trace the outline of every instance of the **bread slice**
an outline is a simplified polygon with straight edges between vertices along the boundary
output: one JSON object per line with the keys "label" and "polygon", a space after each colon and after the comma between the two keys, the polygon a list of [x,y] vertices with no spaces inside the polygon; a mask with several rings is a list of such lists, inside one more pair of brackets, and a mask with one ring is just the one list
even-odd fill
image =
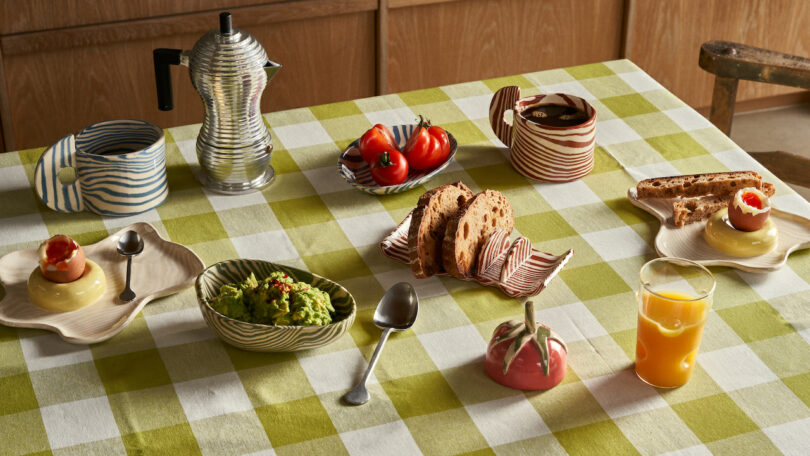
{"label": "bread slice", "polygon": [[507,198],[501,192],[486,190],[476,195],[449,220],[445,231],[442,249],[442,260],[445,271],[451,275],[462,279],[471,276],[482,247],[492,232],[496,229],[501,229],[510,234],[514,227],[514,219],[512,207]]}
{"label": "bread slice", "polygon": [[420,197],[417,207],[413,213],[408,235],[408,246],[411,271],[416,278],[426,278],[442,271],[442,256],[441,251],[443,239],[448,219],[452,216],[473,197],[473,192],[461,182],[440,186],[428,191]]}
{"label": "bread slice", "polygon": [[[676,226],[681,227],[688,224],[704,220],[710,217],[714,212],[728,206],[729,202],[734,196],[735,193],[724,195],[725,196],[710,195],[698,197],[693,197],[677,200],[673,202],[673,222]],[[763,181],[761,191],[769,197],[773,196],[775,192],[775,187],[769,183]]]}
{"label": "bread slice", "polygon": [[708,218],[718,210],[728,206],[729,197],[723,196],[708,195],[706,196],[686,198],[673,202],[673,222],[675,226],[680,227],[692,223],[704,220]]}
{"label": "bread slice", "polygon": [[712,194],[718,196],[722,196],[735,193],[739,189],[746,187],[752,187],[760,189],[762,185],[761,175],[753,171],[742,171],[738,172],[730,172],[699,174],[678,176],[661,177],[642,180],[637,185],[638,199],[651,198],[670,198],[679,196],[683,197],[698,196]]}

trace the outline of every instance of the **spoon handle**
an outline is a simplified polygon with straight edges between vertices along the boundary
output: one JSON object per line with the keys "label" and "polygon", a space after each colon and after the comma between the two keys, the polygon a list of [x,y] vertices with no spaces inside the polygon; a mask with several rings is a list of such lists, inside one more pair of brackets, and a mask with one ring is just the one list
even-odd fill
{"label": "spoon handle", "polygon": [[351,390],[344,395],[343,398],[349,405],[360,405],[365,403],[370,399],[370,395],[366,387],[366,383],[376,364],[377,360],[388,337],[391,331],[391,328],[387,328],[383,330],[380,340],[377,345],[366,370],[360,382]]}
{"label": "spoon handle", "polygon": [[384,345],[391,331],[391,328],[385,328],[382,333],[379,341],[375,349],[370,360],[366,371],[364,374],[360,384],[365,384],[367,380],[372,372],[377,362],[379,356],[382,351]]}
{"label": "spoon handle", "polygon": [[128,302],[134,300],[136,296],[134,292],[131,290],[130,285],[131,271],[132,255],[127,256],[126,280],[124,289],[119,296],[119,299],[123,302]]}
{"label": "spoon handle", "polygon": [[127,259],[126,281],[125,286],[125,290],[130,290],[131,267],[132,260],[132,256],[128,256]]}

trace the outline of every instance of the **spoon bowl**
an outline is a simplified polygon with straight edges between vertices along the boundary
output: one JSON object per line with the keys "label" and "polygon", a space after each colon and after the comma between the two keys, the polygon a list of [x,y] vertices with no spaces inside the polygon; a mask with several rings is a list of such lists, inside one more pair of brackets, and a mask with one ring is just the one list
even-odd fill
{"label": "spoon bowl", "polygon": [[396,331],[403,331],[409,329],[414,323],[416,319],[418,311],[418,298],[414,289],[409,282],[400,282],[389,288],[378,304],[373,317],[373,323],[378,327],[382,329],[390,328]]}
{"label": "spoon bowl", "polygon": [[365,403],[371,398],[367,390],[366,383],[376,364],[377,360],[388,337],[392,331],[403,331],[412,327],[416,320],[418,312],[418,296],[410,283],[400,282],[389,288],[378,304],[373,319],[374,324],[383,330],[381,337],[368,365],[363,377],[357,386],[343,396],[343,400],[351,405],[360,405]]}
{"label": "spoon bowl", "polygon": [[119,254],[127,256],[133,256],[142,253],[144,246],[144,242],[140,235],[135,230],[129,230],[120,237],[117,244],[117,250]]}
{"label": "spoon bowl", "polygon": [[132,257],[141,253],[144,248],[144,242],[140,235],[135,230],[129,230],[122,235],[118,242],[117,247],[118,253],[127,257],[126,282],[125,287],[119,296],[120,302],[129,302],[135,299],[136,295],[130,287],[131,269]]}

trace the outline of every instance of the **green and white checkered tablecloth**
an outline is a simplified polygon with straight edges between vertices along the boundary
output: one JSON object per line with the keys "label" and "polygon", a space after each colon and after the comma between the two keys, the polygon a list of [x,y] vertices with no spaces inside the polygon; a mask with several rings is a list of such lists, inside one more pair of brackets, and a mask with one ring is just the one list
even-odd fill
{"label": "green and white checkered tablecloth", "polygon": [[[719,283],[694,375],[686,387],[659,391],[640,382],[633,373],[636,321],[635,289],[640,265],[656,256],[651,245],[659,222],[630,204],[624,193],[640,177],[753,168],[776,183],[775,206],[810,216],[810,205],[777,180],[704,119],[629,61],[621,60],[267,114],[274,138],[276,181],[264,191],[240,197],[220,196],[203,190],[193,176],[197,125],[167,129],[167,156],[170,196],[158,210],[127,218],[106,218],[88,213],[61,214],[43,208],[32,191],[32,176],[41,148],[0,155],[0,254],[37,245],[51,234],[65,233],[88,245],[135,221],[149,221],[168,239],[190,246],[207,264],[238,257],[267,259],[310,270],[340,282],[352,292],[360,308],[351,332],[324,349],[292,354],[261,354],[237,350],[219,341],[203,322],[192,288],[152,303],[122,333],[103,343],[87,346],[67,344],[50,332],[0,327],[0,454],[306,454],[652,454],[809,454],[810,445],[810,251],[792,253],[786,267],[766,275],[712,267]],[[514,206],[516,231],[532,240],[536,248],[557,254],[574,247],[574,259],[535,301],[538,320],[552,326],[568,343],[569,373],[562,384],[547,392],[523,392],[498,386],[484,374],[482,357],[492,331],[499,322],[522,315],[521,303],[495,290],[448,278],[413,279],[407,267],[382,256],[377,243],[412,209],[423,190],[459,179],[475,190],[490,188],[505,192]],[[587,98],[598,111],[596,167],[588,177],[565,185],[528,182],[510,167],[505,151],[488,126],[488,106],[493,91],[505,85],[520,85],[525,95],[541,92],[567,92]],[[374,123],[412,123],[419,113],[451,131],[461,143],[455,162],[423,188],[395,196],[375,197],[355,191],[336,174],[337,153]],[[413,330],[391,336],[371,381],[372,401],[361,407],[343,406],[338,398],[360,378],[381,332],[371,323],[374,308],[388,286],[402,280],[414,283],[420,297],[420,316]]]}

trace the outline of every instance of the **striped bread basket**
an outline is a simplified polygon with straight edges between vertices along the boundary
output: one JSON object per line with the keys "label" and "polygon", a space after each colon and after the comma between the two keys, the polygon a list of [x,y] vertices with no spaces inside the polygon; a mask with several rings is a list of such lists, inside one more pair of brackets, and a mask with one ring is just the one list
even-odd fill
{"label": "striped bread basket", "polygon": [[[373,195],[385,195],[405,192],[421,185],[446,168],[454,157],[458,147],[457,139],[447,131],[450,147],[450,153],[445,162],[431,170],[410,170],[406,179],[402,184],[387,186],[379,186],[372,178],[369,165],[363,159],[358,149],[359,139],[351,143],[341,154],[338,161],[338,172],[341,177],[358,190]],[[396,125],[390,128],[401,150],[417,125]]]}
{"label": "striped bread basket", "polygon": [[[509,296],[516,297],[526,297],[538,295],[567,263],[573,254],[573,248],[559,256],[542,252],[531,247],[531,241],[521,236],[510,245],[509,234],[502,230],[495,230],[486,241],[477,260],[476,273],[464,280],[474,281],[482,285],[496,287]],[[394,231],[384,238],[380,245],[383,254],[401,263],[409,264],[408,234],[412,216],[412,212]],[[447,275],[445,272],[437,275]]]}
{"label": "striped bread basket", "polygon": [[[542,94],[521,99],[519,86],[510,86],[498,90],[493,97],[490,106],[490,122],[494,132],[503,143],[511,149],[511,163],[516,170],[523,175],[533,179],[551,182],[569,182],[584,177],[593,169],[596,111],[586,100],[576,96],[558,93],[554,94]],[[569,127],[559,127],[540,125],[526,119],[520,114],[531,107],[550,104],[571,106],[586,113],[588,120],[581,124]],[[504,113],[511,109],[514,114],[511,126],[504,119]]]}
{"label": "striped bread basket", "polygon": [[[261,260],[234,259],[220,262],[208,267],[198,276],[195,286],[199,305],[207,325],[225,342],[240,349],[265,352],[283,352],[305,350],[324,346],[334,341],[344,334],[353,324],[356,313],[356,306],[354,298],[345,288],[332,281],[317,275],[298,269]],[[253,272],[259,281],[275,271],[281,271],[291,276],[294,280],[307,283],[328,293],[335,311],[332,324],[324,326],[279,326],[250,323],[230,318],[219,313],[210,306],[210,302],[219,292],[223,284],[241,282]]]}
{"label": "striped bread basket", "polygon": [[[168,188],[165,161],[165,139],[162,129],[151,123],[138,120],[115,120],[92,124],[77,134],[65,136],[44,151],[37,164],[35,171],[35,185],[37,193],[46,206],[58,212],[76,212],[88,210],[101,215],[126,216],[144,212],[160,205],[168,196]],[[63,184],[58,175],[64,168],[74,168],[77,179],[71,183]]]}

